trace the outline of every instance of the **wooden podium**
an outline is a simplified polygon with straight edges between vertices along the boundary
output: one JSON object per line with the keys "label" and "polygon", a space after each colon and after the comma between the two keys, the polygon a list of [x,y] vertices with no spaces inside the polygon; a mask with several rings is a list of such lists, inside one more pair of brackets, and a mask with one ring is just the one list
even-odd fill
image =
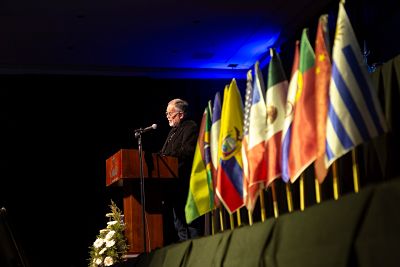
{"label": "wooden podium", "polygon": [[[123,187],[123,208],[126,227],[125,232],[129,247],[128,254],[135,255],[145,252],[144,247],[142,208],[140,189],[140,168],[139,151],[135,149],[121,149],[106,160],[106,186],[119,186]],[[143,165],[145,196],[145,214],[147,234],[146,253],[158,247],[162,247],[164,242],[163,233],[163,224],[162,209],[163,201],[166,197],[166,187],[170,181],[178,176],[178,163],[177,158],[164,156],[162,157],[157,154],[147,154],[143,151]]]}

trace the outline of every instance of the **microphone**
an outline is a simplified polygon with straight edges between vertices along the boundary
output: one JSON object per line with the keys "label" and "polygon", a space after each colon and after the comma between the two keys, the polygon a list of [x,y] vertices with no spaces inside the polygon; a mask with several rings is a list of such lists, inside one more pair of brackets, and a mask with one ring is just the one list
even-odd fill
{"label": "microphone", "polygon": [[5,216],[7,212],[5,207],[2,207],[0,210],[0,215],[4,216],[3,215]]}
{"label": "microphone", "polygon": [[145,133],[146,132],[157,128],[157,124],[152,124],[152,125],[145,128],[141,128],[137,129],[133,132],[135,132],[135,137],[137,137],[143,133]]}

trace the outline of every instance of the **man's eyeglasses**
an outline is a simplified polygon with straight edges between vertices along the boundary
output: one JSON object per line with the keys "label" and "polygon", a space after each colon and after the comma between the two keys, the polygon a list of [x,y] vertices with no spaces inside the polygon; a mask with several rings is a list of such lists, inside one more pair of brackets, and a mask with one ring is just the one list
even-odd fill
{"label": "man's eyeglasses", "polygon": [[177,112],[168,112],[164,113],[166,114],[166,117],[175,117],[176,115],[177,114],[182,112],[179,111],[175,111]]}

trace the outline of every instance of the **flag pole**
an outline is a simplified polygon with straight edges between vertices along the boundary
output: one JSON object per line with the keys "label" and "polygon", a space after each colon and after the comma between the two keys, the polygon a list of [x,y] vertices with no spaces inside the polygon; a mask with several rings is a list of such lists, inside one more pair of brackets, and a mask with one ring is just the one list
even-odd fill
{"label": "flag pole", "polygon": [[224,220],[222,208],[219,208],[220,225],[221,231],[224,231]]}
{"label": "flag pole", "polygon": [[335,162],[334,161],[332,165],[333,177],[333,192],[334,198],[336,201],[339,197],[339,189],[338,176],[337,163]]}
{"label": "flag pole", "polygon": [[315,189],[316,199],[316,203],[320,203],[321,201],[321,192],[320,192],[321,190],[319,182],[316,176],[314,180],[315,184]]}
{"label": "flag pole", "polygon": [[300,176],[299,184],[300,196],[300,210],[303,211],[304,211],[305,207],[305,203],[304,188],[304,174],[303,172]]}
{"label": "flag pole", "polygon": [[239,208],[236,213],[237,217],[237,220],[238,224],[236,225],[241,226],[241,213]]}
{"label": "flag pole", "polygon": [[252,213],[249,209],[248,211],[248,215],[249,223],[250,227],[253,223],[253,218]]}
{"label": "flag pole", "polygon": [[271,185],[271,189],[273,201],[274,216],[276,219],[279,215],[278,204],[276,195],[275,182],[272,182]]}
{"label": "flag pole", "polygon": [[264,189],[260,189],[260,198],[261,214],[261,219],[263,223],[266,219],[265,201],[264,196]]}
{"label": "flag pole", "polygon": [[211,212],[211,233],[213,236],[216,232],[215,230],[216,222],[216,218],[215,213],[216,209],[214,208]]}
{"label": "flag pole", "polygon": [[288,211],[291,212],[293,211],[293,203],[291,189],[289,182],[290,181],[288,181],[285,186],[286,188],[286,195],[287,199]]}
{"label": "flag pole", "polygon": [[230,220],[230,227],[232,231],[234,228],[234,219],[232,214],[229,214]]}
{"label": "flag pole", "polygon": [[357,157],[355,149],[353,149],[352,152],[352,164],[353,176],[354,190],[357,194],[359,191],[359,170],[357,161]]}

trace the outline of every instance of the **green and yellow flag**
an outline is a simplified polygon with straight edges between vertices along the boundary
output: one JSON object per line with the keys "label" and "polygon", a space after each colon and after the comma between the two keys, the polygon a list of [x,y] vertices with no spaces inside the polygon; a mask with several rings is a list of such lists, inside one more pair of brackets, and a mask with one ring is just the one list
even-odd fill
{"label": "green and yellow flag", "polygon": [[189,192],[185,208],[185,214],[187,223],[191,223],[195,219],[211,211],[214,207],[214,196],[211,169],[210,133],[211,125],[211,121],[210,102],[205,109],[203,115],[194,157],[191,174]]}

